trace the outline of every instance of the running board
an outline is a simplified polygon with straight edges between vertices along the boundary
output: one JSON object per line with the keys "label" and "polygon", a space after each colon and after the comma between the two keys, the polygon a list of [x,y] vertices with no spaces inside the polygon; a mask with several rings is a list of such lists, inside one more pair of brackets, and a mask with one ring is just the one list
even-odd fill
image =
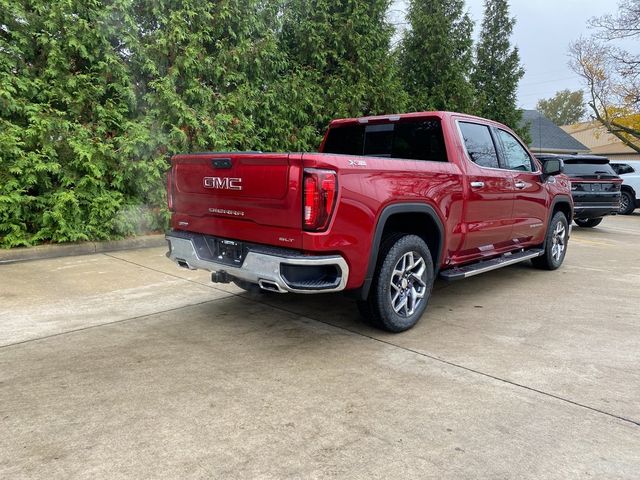
{"label": "running board", "polygon": [[508,253],[500,257],[487,260],[462,267],[457,267],[446,270],[440,272],[440,276],[446,280],[450,281],[459,280],[518,263],[527,260],[538,257],[544,254],[544,249],[531,249],[515,253]]}

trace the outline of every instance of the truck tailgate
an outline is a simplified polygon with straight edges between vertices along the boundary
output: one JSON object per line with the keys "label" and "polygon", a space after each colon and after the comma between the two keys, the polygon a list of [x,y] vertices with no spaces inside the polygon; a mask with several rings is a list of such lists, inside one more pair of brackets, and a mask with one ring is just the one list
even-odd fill
{"label": "truck tailgate", "polygon": [[169,182],[169,189],[173,208],[172,225],[174,229],[191,231],[240,240],[299,248],[301,244],[302,198],[300,191],[301,167],[301,156],[296,154],[228,153],[205,153],[173,156]]}

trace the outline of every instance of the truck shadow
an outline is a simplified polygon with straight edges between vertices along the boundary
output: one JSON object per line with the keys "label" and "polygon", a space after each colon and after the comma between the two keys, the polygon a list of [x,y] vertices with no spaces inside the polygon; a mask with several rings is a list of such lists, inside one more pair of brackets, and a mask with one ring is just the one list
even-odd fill
{"label": "truck shadow", "polygon": [[[427,328],[442,317],[442,312],[446,310],[448,317],[455,316],[459,322],[464,322],[468,311],[484,307],[487,302],[494,303],[506,295],[512,295],[514,289],[523,290],[522,282],[533,275],[542,279],[550,274],[532,268],[530,263],[526,262],[455,282],[449,282],[440,279],[436,280],[427,310],[415,328],[401,335],[409,335],[413,332]],[[288,314],[292,314],[340,328],[368,335],[390,335],[371,327],[360,315],[354,298],[344,294],[330,294],[300,295],[269,293],[246,293],[236,297],[236,302],[257,302],[281,311],[284,317]]]}

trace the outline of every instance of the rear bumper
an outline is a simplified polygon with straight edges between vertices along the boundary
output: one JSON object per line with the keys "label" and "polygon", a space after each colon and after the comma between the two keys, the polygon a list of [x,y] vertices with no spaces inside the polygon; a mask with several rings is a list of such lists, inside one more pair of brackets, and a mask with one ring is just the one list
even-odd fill
{"label": "rear bumper", "polygon": [[599,218],[605,216],[618,213],[619,209],[619,202],[616,204],[575,204],[574,209],[574,218],[581,219]]}
{"label": "rear bumper", "polygon": [[214,237],[183,231],[172,231],[165,236],[170,246],[166,256],[183,268],[200,269],[218,273],[226,273],[229,277],[258,285],[263,289],[285,293],[289,292],[306,294],[335,292],[344,290],[348,280],[349,268],[343,257],[338,255],[324,256],[309,256],[293,250],[243,243],[246,253],[241,264],[231,265],[217,261],[208,246],[207,240],[216,239]]}

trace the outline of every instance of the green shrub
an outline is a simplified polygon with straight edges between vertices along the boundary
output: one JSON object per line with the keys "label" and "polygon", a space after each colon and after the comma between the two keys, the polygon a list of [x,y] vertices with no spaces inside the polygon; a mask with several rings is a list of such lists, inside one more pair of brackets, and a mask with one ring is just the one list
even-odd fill
{"label": "green shrub", "polygon": [[401,110],[405,100],[389,50],[393,31],[385,19],[389,0],[140,0],[0,0],[0,247],[28,246],[38,243],[114,239],[167,228],[168,213],[165,207],[164,175],[172,153],[208,150],[315,150],[326,124],[332,117],[386,113]]}

